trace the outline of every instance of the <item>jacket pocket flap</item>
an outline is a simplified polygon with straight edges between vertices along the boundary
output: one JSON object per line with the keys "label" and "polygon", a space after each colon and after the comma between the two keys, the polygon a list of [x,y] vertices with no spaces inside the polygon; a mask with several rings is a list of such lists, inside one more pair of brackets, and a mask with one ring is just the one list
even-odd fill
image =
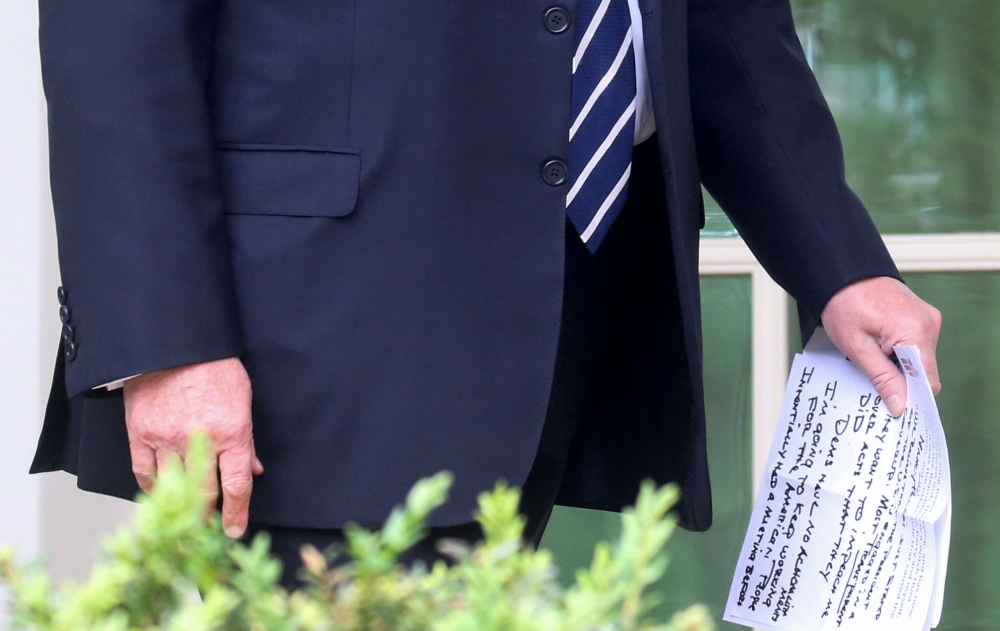
{"label": "jacket pocket flap", "polygon": [[339,217],[349,215],[353,210],[357,200],[360,177],[361,158],[358,153],[347,150],[337,150],[261,145],[226,144],[217,147],[225,212],[229,214],[241,214],[322,217]]}

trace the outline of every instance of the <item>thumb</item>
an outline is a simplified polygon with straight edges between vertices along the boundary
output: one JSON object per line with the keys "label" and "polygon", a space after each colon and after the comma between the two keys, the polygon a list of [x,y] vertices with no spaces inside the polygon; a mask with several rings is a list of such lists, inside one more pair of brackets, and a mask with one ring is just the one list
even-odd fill
{"label": "thumb", "polygon": [[862,369],[874,386],[894,417],[898,417],[902,415],[905,409],[907,395],[905,378],[901,372],[882,350],[878,343],[872,338],[866,338],[864,342],[860,343],[848,355],[852,362]]}
{"label": "thumb", "polygon": [[252,468],[252,474],[256,476],[261,476],[264,472],[264,467],[257,454],[254,442],[251,440]]}

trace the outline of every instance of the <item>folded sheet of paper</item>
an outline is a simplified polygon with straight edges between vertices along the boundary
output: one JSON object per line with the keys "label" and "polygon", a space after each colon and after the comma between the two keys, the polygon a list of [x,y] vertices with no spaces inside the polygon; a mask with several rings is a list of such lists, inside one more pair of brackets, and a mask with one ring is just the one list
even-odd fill
{"label": "folded sheet of paper", "polygon": [[820,329],[793,364],[779,422],[731,588],[724,620],[763,630],[797,631],[808,630],[922,631],[935,627],[940,619],[950,538],[951,490],[948,453],[934,398],[916,346],[895,347],[896,358],[906,377],[908,393],[905,414],[894,419],[863,372],[844,357]]}

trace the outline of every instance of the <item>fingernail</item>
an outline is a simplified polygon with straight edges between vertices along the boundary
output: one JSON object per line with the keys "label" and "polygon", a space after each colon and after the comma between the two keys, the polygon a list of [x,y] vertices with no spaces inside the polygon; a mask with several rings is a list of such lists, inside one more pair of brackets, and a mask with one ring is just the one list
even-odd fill
{"label": "fingernail", "polygon": [[898,395],[891,395],[886,399],[886,403],[894,417],[898,417],[903,414],[904,408],[901,399]]}
{"label": "fingernail", "polygon": [[238,526],[230,526],[225,529],[225,533],[229,538],[237,539],[241,537],[244,533],[244,529]]}

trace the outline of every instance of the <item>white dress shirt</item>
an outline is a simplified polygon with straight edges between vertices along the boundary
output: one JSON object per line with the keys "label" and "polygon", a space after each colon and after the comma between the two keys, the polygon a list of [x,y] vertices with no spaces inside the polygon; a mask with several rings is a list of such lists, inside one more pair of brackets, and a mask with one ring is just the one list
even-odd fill
{"label": "white dress shirt", "polygon": [[651,137],[656,129],[655,121],[653,115],[649,77],[644,46],[644,39],[642,25],[642,17],[639,7],[639,0],[628,0],[632,20],[633,46],[636,69],[637,92],[636,97],[635,132],[634,144],[637,145]]}

